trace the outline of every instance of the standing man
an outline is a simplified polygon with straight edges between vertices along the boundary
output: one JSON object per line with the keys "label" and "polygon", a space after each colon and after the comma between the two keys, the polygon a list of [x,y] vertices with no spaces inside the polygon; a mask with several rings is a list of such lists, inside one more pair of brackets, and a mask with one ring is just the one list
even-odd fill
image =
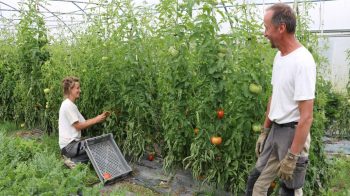
{"label": "standing man", "polygon": [[262,132],[257,141],[256,148],[258,159],[254,169],[250,173],[247,184],[246,195],[266,195],[271,182],[278,176],[281,181],[280,195],[302,195],[302,188],[304,184],[308,159],[308,154],[310,143],[310,129],[313,119],[313,107],[315,95],[316,73],[316,65],[310,52],[303,46],[298,41],[295,36],[296,22],[296,17],[291,7],[285,4],[279,3],[273,5],[267,9],[264,18],[264,23],[265,29],[264,36],[270,40],[272,48],[277,48],[278,50],[273,63],[272,80],[272,95],[269,100],[267,107],[266,116]]}

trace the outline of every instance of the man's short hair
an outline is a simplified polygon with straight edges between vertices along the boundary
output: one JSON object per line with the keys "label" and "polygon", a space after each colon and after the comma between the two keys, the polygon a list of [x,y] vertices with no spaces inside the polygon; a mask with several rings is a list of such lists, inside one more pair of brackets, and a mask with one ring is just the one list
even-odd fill
{"label": "man's short hair", "polygon": [[277,3],[267,8],[267,11],[273,11],[273,14],[271,20],[273,25],[277,26],[283,23],[286,25],[287,32],[290,33],[295,33],[296,27],[296,18],[295,13],[291,7],[289,5],[281,3]]}

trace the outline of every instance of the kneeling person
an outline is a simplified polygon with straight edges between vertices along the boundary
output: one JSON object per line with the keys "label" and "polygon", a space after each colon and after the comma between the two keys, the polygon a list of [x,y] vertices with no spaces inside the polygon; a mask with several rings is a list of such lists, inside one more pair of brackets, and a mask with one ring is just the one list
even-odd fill
{"label": "kneeling person", "polygon": [[108,113],[105,112],[91,119],[86,120],[79,111],[76,105],[75,106],[75,101],[79,98],[81,90],[80,89],[80,82],[78,78],[74,77],[66,77],[62,82],[63,89],[64,95],[64,100],[61,105],[59,112],[59,145],[61,150],[61,154],[66,157],[65,164],[69,167],[74,167],[76,162],[88,162],[89,159],[86,153],[85,148],[85,140],[81,140],[81,131],[90,127],[95,124],[102,122],[108,117]]}

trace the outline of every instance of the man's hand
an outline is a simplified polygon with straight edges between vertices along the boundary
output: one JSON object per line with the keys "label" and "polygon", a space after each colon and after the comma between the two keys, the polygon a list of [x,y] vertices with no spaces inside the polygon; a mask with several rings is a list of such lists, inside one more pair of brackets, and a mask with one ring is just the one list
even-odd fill
{"label": "man's hand", "polygon": [[266,139],[270,129],[268,128],[263,128],[263,129],[257,140],[256,145],[255,152],[257,157],[259,157],[261,152],[262,152],[264,145],[264,143]]}
{"label": "man's hand", "polygon": [[279,177],[284,180],[292,180],[293,178],[293,173],[295,169],[298,158],[298,156],[293,154],[289,152],[288,152],[284,159],[280,162],[278,174],[277,173],[278,177]]}

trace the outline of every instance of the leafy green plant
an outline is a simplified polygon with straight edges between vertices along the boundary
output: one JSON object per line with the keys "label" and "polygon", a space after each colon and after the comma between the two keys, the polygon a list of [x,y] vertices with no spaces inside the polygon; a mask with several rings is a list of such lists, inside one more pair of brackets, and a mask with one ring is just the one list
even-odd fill
{"label": "leafy green plant", "polygon": [[[88,165],[78,165],[74,170],[64,169],[63,163],[57,153],[57,148],[52,148],[47,146],[52,146],[52,141],[46,135],[43,139],[44,141],[29,139],[24,139],[14,136],[6,136],[4,132],[11,133],[2,128],[0,131],[0,152],[2,156],[0,158],[0,170],[0,192],[6,195],[20,195],[25,194],[36,195],[40,194],[57,195],[66,195],[79,193],[77,191],[88,192],[98,194],[100,187],[98,186],[91,188],[86,184],[89,177],[92,173]],[[98,178],[94,175],[95,181]]]}
{"label": "leafy green plant", "polygon": [[15,114],[14,114],[16,122],[20,123],[24,123],[29,127],[39,126],[45,128],[44,114],[45,104],[43,88],[43,84],[41,83],[42,73],[41,66],[51,57],[46,46],[48,42],[44,20],[38,13],[36,6],[36,1],[31,0],[24,3],[22,15],[22,18],[17,28],[18,32],[16,42],[18,49],[18,62],[15,73],[18,74],[18,80],[14,89],[14,99],[16,103],[14,107]]}
{"label": "leafy green plant", "polygon": [[[0,119],[5,120],[14,120],[25,128],[39,127],[57,135],[58,111],[63,98],[61,82],[65,76],[74,75],[80,77],[82,93],[76,103],[79,109],[86,118],[92,117],[106,110],[111,112],[111,116],[103,123],[92,127],[82,134],[93,136],[105,133],[113,133],[116,141],[126,155],[135,161],[140,160],[147,151],[154,151],[157,144],[164,159],[164,168],[168,171],[177,167],[183,167],[190,170],[194,177],[230,191],[235,194],[240,194],[244,189],[248,173],[255,162],[254,145],[258,135],[251,130],[262,124],[268,98],[271,94],[271,66],[275,53],[261,33],[263,29],[257,15],[256,8],[248,4],[239,4],[233,0],[229,2],[208,0],[202,1],[197,0],[189,1],[166,0],[159,3],[153,8],[139,8],[134,6],[131,0],[112,1],[100,5],[102,9],[94,9],[88,17],[91,22],[85,30],[74,29],[72,37],[63,32],[55,40],[46,36],[47,30],[42,18],[35,8],[35,0],[28,0],[23,11],[22,19],[17,28],[17,34],[2,33],[0,41]],[[314,121],[312,130],[311,161],[305,193],[317,195],[327,185],[328,165],[325,160],[323,149],[322,137],[332,115],[336,116],[333,100],[329,84],[319,77],[315,102]],[[317,38],[306,29],[309,21],[307,14],[299,11],[297,36],[306,47],[311,49],[317,62],[324,61],[319,52]],[[28,147],[15,148],[19,151],[23,160],[27,161],[44,159],[27,149]],[[224,23],[230,24],[230,32],[221,33],[220,28]],[[216,145],[209,140],[213,136],[221,136],[221,143]],[[217,3],[233,5],[228,9],[220,9]],[[28,164],[21,163],[18,174],[28,168]],[[34,193],[47,191],[42,186],[32,190]],[[217,110],[223,110],[224,114],[218,118]],[[50,146],[52,151],[58,150],[58,146]],[[19,144],[26,147],[37,144]],[[198,134],[194,133],[194,128],[198,128]]]}
{"label": "leafy green plant", "polygon": [[350,119],[349,121],[350,115],[350,111],[349,113],[350,107],[350,101],[347,95],[341,94],[336,94],[333,98],[333,105],[334,103],[338,104],[332,109],[336,110],[332,123],[330,124],[328,132],[333,137],[341,138],[345,139],[350,137],[350,128],[349,130],[350,123]]}
{"label": "leafy green plant", "polygon": [[332,158],[330,174],[331,180],[330,178],[329,189],[325,195],[349,195],[350,191],[349,186],[350,188],[350,182],[348,176],[350,169],[349,158],[345,156],[338,156]]}

